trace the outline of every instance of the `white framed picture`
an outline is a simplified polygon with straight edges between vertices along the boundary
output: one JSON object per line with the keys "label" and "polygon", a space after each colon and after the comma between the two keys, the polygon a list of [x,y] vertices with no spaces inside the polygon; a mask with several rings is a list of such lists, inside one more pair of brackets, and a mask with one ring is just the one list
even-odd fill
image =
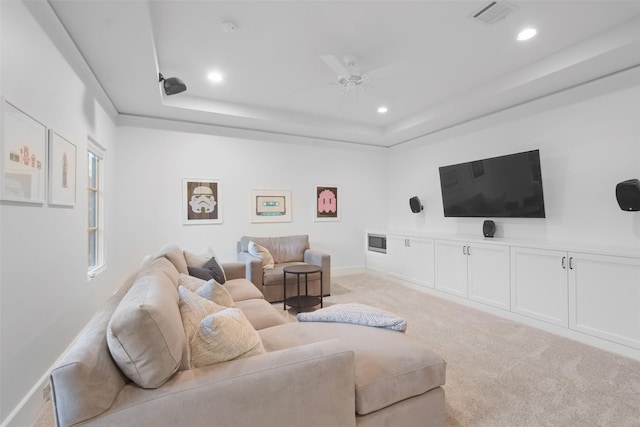
{"label": "white framed picture", "polygon": [[61,136],[52,129],[49,129],[49,204],[61,206],[75,206],[76,200],[76,146]]}
{"label": "white framed picture", "polygon": [[287,190],[251,190],[251,223],[270,222],[291,222],[291,191]]}
{"label": "white framed picture", "polygon": [[315,203],[314,212],[314,221],[339,221],[340,219],[339,191],[338,186],[332,185],[315,185],[314,198]]}
{"label": "white framed picture", "polygon": [[47,131],[46,126],[36,120],[3,98],[0,98],[0,131],[0,175],[1,179],[0,192],[0,199],[8,201],[42,204],[45,202],[46,187],[46,163]]}
{"label": "white framed picture", "polygon": [[183,201],[182,205],[183,219],[183,224],[222,224],[222,205],[221,200],[222,188],[221,181],[212,179],[183,178]]}

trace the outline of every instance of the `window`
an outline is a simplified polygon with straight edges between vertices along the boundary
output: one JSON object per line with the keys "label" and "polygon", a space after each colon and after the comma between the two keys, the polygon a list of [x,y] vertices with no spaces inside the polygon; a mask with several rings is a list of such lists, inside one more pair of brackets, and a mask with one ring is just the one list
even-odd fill
{"label": "window", "polygon": [[92,278],[105,267],[104,258],[104,222],[103,218],[104,206],[104,190],[103,186],[104,158],[104,150],[93,141],[90,138],[88,142],[87,157],[88,183],[87,188],[88,194],[88,277]]}

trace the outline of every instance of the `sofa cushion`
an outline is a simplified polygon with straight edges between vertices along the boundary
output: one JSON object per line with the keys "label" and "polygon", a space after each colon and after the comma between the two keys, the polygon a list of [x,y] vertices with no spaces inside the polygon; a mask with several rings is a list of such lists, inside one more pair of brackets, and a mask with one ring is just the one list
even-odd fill
{"label": "sofa cushion", "polygon": [[268,249],[252,241],[250,241],[248,245],[248,252],[253,256],[260,259],[262,264],[262,268],[266,270],[269,269],[273,269],[275,264],[274,259]]}
{"label": "sofa cushion", "polygon": [[233,299],[227,290],[213,279],[207,281],[188,275],[180,274],[179,279],[179,286],[183,286],[189,290],[196,293],[202,297],[210,300],[221,306],[228,307],[233,307],[234,303]]}
{"label": "sofa cushion", "polygon": [[238,301],[235,306],[240,309],[247,318],[253,327],[257,330],[286,323],[288,323],[284,316],[288,313],[278,309],[264,299],[250,299],[243,301]]}
{"label": "sofa cushion", "polygon": [[[113,359],[125,375],[141,387],[146,388],[156,388],[160,386],[179,369],[186,344],[180,313],[178,307],[178,293],[175,284],[161,271],[167,268],[165,259],[159,257],[139,273],[131,288],[119,303],[108,325],[107,332],[107,342]],[[158,270],[149,270],[154,265],[158,266]]]}
{"label": "sofa cushion", "polygon": [[221,311],[210,314],[202,320],[190,343],[191,351],[191,365],[195,368],[206,366],[231,360],[265,353],[260,337],[244,315],[241,310],[234,308],[227,308]]}
{"label": "sofa cushion", "polygon": [[438,387],[445,383],[446,362],[439,356],[405,334],[385,329],[338,323],[307,322],[301,323],[293,322],[258,331],[265,348],[268,352],[339,337],[355,354],[356,412],[360,415],[364,415]]}
{"label": "sofa cushion", "polygon": [[264,295],[260,291],[253,283],[248,280],[244,278],[239,278],[225,281],[224,287],[229,293],[233,299],[236,303],[240,301],[252,299],[264,299]]}
{"label": "sofa cushion", "polygon": [[156,257],[156,259],[163,257],[167,258],[175,267],[179,273],[188,274],[187,264],[182,250],[181,248],[174,244],[166,244],[160,251]]}
{"label": "sofa cushion", "polygon": [[304,261],[304,254],[305,250],[309,249],[309,244],[308,235],[295,235],[291,236],[271,237],[257,237],[243,236],[240,241],[242,251],[248,252],[248,242],[252,241],[268,249],[273,257],[275,264],[298,261]]}

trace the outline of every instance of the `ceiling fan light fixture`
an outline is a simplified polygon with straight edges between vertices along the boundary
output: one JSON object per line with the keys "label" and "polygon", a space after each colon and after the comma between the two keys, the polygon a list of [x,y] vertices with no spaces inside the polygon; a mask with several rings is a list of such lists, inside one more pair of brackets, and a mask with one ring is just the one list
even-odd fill
{"label": "ceiling fan light fixture", "polygon": [[167,95],[172,95],[180,93],[186,91],[187,88],[185,83],[180,79],[176,77],[171,77],[165,79],[161,73],[159,73],[159,80],[163,85],[164,90]]}
{"label": "ceiling fan light fixture", "polygon": [[387,113],[388,112],[388,108],[385,106],[380,106],[377,110],[378,113],[383,114]]}

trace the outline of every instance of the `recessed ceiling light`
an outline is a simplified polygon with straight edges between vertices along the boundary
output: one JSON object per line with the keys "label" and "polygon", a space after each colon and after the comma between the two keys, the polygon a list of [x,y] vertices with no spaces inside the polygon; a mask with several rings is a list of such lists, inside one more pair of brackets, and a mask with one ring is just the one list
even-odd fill
{"label": "recessed ceiling light", "polygon": [[384,106],[382,106],[377,109],[377,111],[378,113],[383,114],[387,112],[388,110],[388,108]]}
{"label": "recessed ceiling light", "polygon": [[528,40],[532,38],[537,34],[537,30],[534,28],[526,28],[520,32],[517,37],[518,42],[519,41],[524,41]]}
{"label": "recessed ceiling light", "polygon": [[215,83],[219,83],[223,81],[224,77],[222,73],[218,71],[213,71],[208,74],[208,79],[213,82]]}

